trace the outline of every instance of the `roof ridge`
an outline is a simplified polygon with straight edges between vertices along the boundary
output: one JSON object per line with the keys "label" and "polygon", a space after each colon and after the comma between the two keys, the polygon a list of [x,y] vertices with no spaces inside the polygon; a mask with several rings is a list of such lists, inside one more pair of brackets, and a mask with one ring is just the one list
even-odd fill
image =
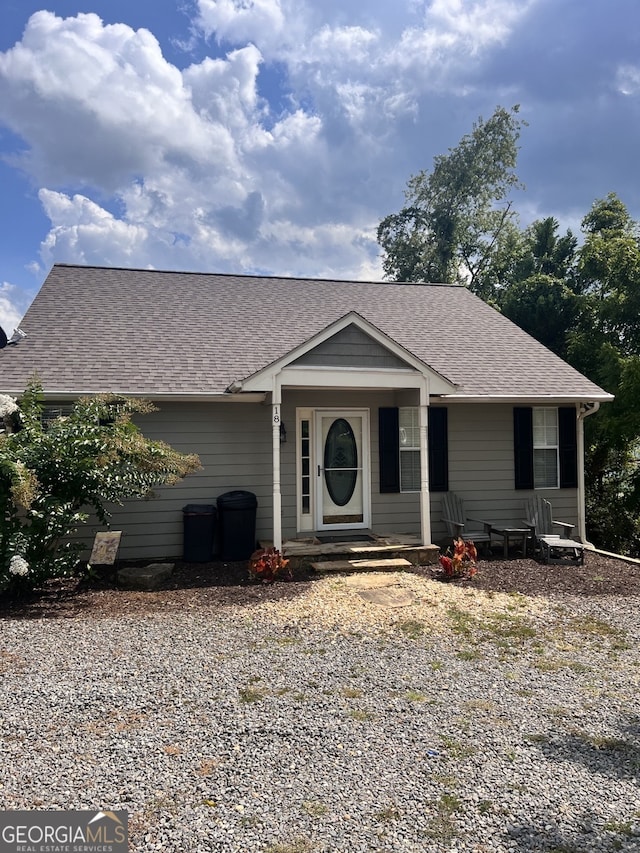
{"label": "roof ridge", "polygon": [[63,262],[55,262],[52,268],[61,267],[75,269],[132,272],[142,272],[158,274],[237,278],[268,280],[322,282],[343,284],[367,284],[416,287],[451,287],[469,289],[461,283],[419,281],[421,282],[362,279],[348,279],[308,276],[298,276],[251,273],[231,273],[170,269],[162,269],[143,267],[129,267],[114,265],[78,264]]}

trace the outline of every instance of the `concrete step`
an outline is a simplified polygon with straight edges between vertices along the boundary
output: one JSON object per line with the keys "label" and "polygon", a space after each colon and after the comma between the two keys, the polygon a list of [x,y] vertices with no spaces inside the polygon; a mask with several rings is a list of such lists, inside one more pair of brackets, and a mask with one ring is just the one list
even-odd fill
{"label": "concrete step", "polygon": [[381,559],[348,559],[317,561],[311,563],[312,568],[318,572],[354,572],[377,571],[395,571],[407,569],[412,565],[409,561],[403,558],[383,558]]}
{"label": "concrete step", "polygon": [[[367,562],[372,562],[380,560],[405,560],[414,566],[436,564],[441,551],[436,545],[422,546],[415,546],[395,543],[382,546],[374,546],[357,544],[325,545],[311,545],[286,543],[283,549],[284,556],[290,560],[289,564],[292,570],[311,567],[315,563],[333,562],[337,563],[346,561],[350,563],[356,560]],[[353,570],[340,567],[335,571],[348,571]]]}

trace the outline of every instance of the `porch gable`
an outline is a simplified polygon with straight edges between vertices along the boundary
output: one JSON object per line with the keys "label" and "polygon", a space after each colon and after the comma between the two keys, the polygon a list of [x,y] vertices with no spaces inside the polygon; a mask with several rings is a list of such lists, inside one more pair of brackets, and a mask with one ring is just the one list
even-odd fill
{"label": "porch gable", "polygon": [[336,367],[357,367],[371,369],[379,368],[386,369],[415,369],[399,356],[358,326],[352,323],[339,331],[293,361],[290,366]]}
{"label": "porch gable", "polygon": [[430,394],[443,395],[456,393],[457,386],[355,312],[350,312],[284,356],[246,378],[233,383],[228,390],[234,393],[259,391],[270,392],[275,387],[344,387],[383,388],[396,387],[419,388],[427,381]]}

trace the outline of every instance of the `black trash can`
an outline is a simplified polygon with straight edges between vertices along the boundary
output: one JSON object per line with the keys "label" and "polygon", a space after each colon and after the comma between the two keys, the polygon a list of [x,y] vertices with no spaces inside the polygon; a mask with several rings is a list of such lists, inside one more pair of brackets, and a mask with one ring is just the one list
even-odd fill
{"label": "black trash can", "polygon": [[257,498],[253,493],[245,491],[231,491],[217,497],[217,504],[221,542],[222,559],[226,561],[236,561],[248,559],[256,548],[256,520]]}
{"label": "black trash can", "polygon": [[183,507],[183,561],[188,562],[208,562],[212,560],[215,552],[217,511],[215,505],[209,504],[190,504]]}

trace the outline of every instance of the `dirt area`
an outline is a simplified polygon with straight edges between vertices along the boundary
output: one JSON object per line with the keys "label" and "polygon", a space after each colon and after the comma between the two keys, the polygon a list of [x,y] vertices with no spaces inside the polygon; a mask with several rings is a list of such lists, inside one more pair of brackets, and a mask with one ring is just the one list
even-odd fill
{"label": "dirt area", "polygon": [[[294,580],[267,586],[252,583],[249,579],[246,562],[188,564],[177,562],[173,574],[160,590],[153,592],[124,591],[116,586],[113,573],[89,581],[85,579],[68,579],[51,582],[28,598],[17,600],[0,599],[0,618],[70,618],[86,615],[105,617],[127,614],[148,614],[201,607],[209,608],[229,604],[255,603],[268,597],[272,601],[295,599],[320,577],[312,572],[298,572]],[[545,565],[531,559],[480,559],[476,576],[471,581],[455,581],[456,586],[503,593],[519,593],[530,596],[556,597],[566,594],[582,596],[620,595],[640,596],[640,565],[587,551],[584,565]],[[424,566],[411,569],[412,573],[425,578],[437,578],[436,568]]]}

